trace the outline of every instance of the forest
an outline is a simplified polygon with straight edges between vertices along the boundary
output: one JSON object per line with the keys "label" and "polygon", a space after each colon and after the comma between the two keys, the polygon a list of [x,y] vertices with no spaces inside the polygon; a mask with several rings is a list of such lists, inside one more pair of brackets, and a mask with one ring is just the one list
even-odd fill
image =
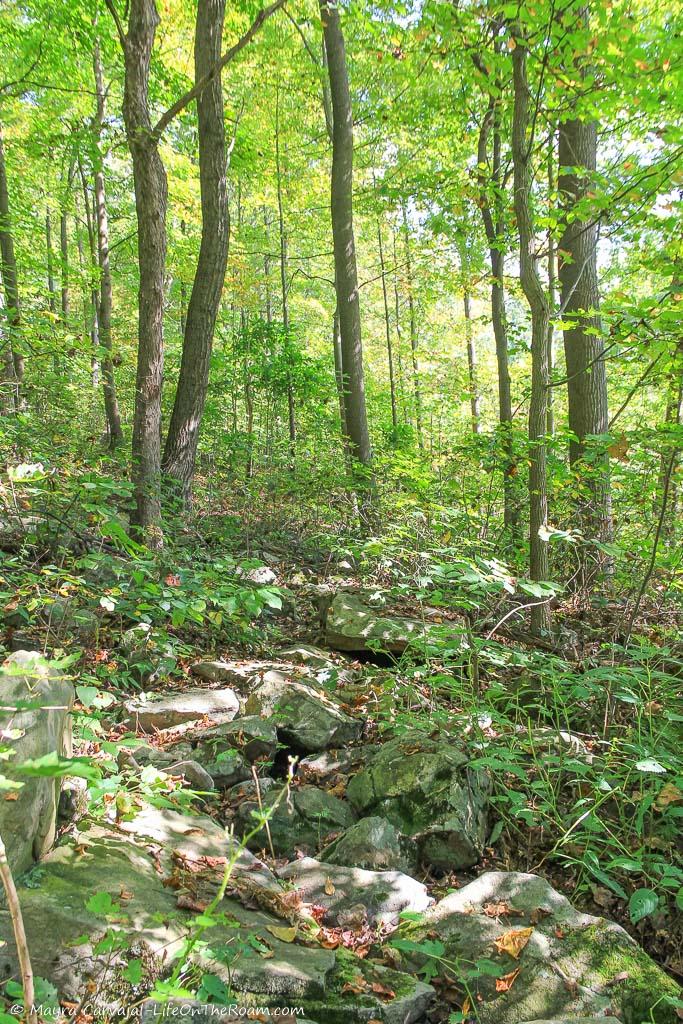
{"label": "forest", "polygon": [[243,0],[0,0],[0,1024],[295,1020],[303,1024],[672,1024],[683,1019],[683,702],[683,7],[674,0]]}

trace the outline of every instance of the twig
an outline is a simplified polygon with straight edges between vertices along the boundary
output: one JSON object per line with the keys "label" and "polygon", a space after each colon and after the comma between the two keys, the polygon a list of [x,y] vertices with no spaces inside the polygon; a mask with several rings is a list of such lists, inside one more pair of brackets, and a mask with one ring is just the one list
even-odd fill
{"label": "twig", "polygon": [[22,982],[24,1007],[24,1018],[28,1024],[38,1024],[38,1018],[35,1006],[35,999],[34,978],[20,904],[14,880],[8,861],[4,842],[0,834],[0,876],[5,892],[14,935]]}

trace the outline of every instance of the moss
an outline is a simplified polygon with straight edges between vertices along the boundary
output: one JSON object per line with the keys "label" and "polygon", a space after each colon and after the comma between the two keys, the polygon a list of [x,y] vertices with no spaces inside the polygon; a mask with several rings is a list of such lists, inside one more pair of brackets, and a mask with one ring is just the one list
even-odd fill
{"label": "moss", "polygon": [[604,921],[594,925],[568,932],[556,953],[563,969],[575,977],[581,975],[581,983],[601,992],[609,992],[611,998],[620,1006],[626,1024],[639,1024],[643,1021],[654,1021],[658,1024],[675,1024],[678,1019],[675,1008],[669,1000],[682,997],[680,988],[638,945],[630,941],[626,935]]}

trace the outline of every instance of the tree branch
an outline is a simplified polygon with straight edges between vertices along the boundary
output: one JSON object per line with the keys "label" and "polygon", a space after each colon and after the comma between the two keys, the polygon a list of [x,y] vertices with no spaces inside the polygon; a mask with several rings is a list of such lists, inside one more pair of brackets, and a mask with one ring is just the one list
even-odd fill
{"label": "tree branch", "polygon": [[114,21],[121,46],[125,54],[126,46],[126,37],[122,23],[113,1],[114,0],[105,0],[105,3]]}
{"label": "tree branch", "polygon": [[[248,30],[221,58],[193,87],[186,92],[164,113],[155,126],[152,134],[158,139],[174,118],[193,101],[222,70],[254,37],[264,22],[284,4],[287,0],[276,0],[270,6],[261,10]],[[107,6],[111,8],[111,0],[106,0]]]}

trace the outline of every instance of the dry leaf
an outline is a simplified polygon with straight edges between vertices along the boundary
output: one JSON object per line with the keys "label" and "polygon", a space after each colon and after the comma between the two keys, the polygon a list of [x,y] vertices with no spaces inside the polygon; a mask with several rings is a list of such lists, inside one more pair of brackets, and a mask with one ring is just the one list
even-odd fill
{"label": "dry leaf", "polygon": [[17,801],[18,799],[18,793],[16,792],[10,792],[4,798],[6,802],[10,802]]}
{"label": "dry leaf", "polygon": [[533,927],[510,929],[493,942],[499,952],[504,952],[516,959],[518,959],[521,953],[527,944],[533,932]]}
{"label": "dry leaf", "polygon": [[275,937],[283,942],[290,943],[295,941],[297,934],[297,927],[287,927],[271,925],[267,925],[267,930]]}
{"label": "dry leaf", "polygon": [[494,918],[502,916],[509,916],[513,915],[518,916],[523,916],[523,912],[511,907],[508,902],[502,901],[486,904],[483,908],[484,915]]}
{"label": "dry leaf", "polygon": [[367,983],[361,975],[357,975],[352,981],[344,984],[341,991],[344,993],[349,992],[353,994],[362,994],[367,988]]}
{"label": "dry leaf", "polygon": [[495,987],[497,992],[509,992],[521,971],[521,966],[511,972],[501,977],[496,979]]}
{"label": "dry leaf", "polygon": [[330,877],[328,876],[325,881],[324,889],[326,894],[331,896],[335,894],[336,889]]}
{"label": "dry leaf", "polygon": [[378,982],[373,982],[371,986],[372,991],[381,998],[385,1000],[391,1000],[395,998],[395,991],[394,991]]}
{"label": "dry leaf", "polygon": [[629,462],[627,455],[629,444],[628,440],[625,434],[621,434],[618,440],[608,446],[608,453],[610,457],[617,459],[623,462]]}
{"label": "dry leaf", "polygon": [[658,810],[662,810],[673,804],[679,804],[683,799],[683,792],[672,783],[666,783],[659,792],[655,800],[655,805]]}

